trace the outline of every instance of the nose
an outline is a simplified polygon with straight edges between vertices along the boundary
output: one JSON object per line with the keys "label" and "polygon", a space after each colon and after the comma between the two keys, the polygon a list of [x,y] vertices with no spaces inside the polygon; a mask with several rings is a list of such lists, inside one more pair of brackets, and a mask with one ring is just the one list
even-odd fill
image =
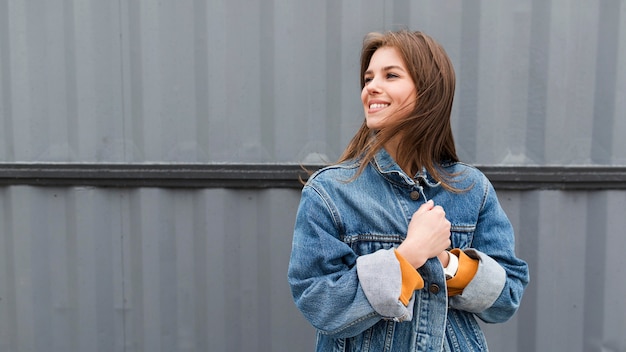
{"label": "nose", "polygon": [[367,89],[368,94],[375,94],[380,93],[380,88],[378,84],[378,80],[377,79],[373,79],[369,81],[365,87],[366,91]]}

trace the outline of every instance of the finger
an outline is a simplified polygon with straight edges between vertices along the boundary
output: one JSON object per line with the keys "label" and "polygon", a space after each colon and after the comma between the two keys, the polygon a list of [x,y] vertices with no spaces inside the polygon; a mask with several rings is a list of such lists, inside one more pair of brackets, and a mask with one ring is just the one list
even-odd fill
{"label": "finger", "polygon": [[436,209],[441,211],[445,213],[445,212],[442,206],[438,205],[436,205],[432,207],[434,208],[432,209]]}
{"label": "finger", "polygon": [[445,217],[446,214],[444,208],[439,205],[435,205],[437,206],[433,206],[431,210],[442,214]]}
{"label": "finger", "polygon": [[416,212],[415,215],[418,215],[426,212],[430,210],[434,207],[434,202],[431,200],[430,200],[423,204],[422,204]]}

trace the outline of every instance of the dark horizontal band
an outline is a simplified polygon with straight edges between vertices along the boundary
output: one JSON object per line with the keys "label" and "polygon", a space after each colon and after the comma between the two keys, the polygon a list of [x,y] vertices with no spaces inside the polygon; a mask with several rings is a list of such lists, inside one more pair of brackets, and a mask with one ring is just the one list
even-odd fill
{"label": "dark horizontal band", "polygon": [[[122,187],[225,188],[298,188],[302,186],[300,179],[306,179],[308,174],[301,165],[293,164],[132,164],[36,163],[0,163],[0,185],[69,186]],[[626,189],[626,167],[594,166],[559,167],[552,166],[479,166],[497,189],[527,190],[534,189],[577,189],[586,190],[609,189]],[[313,171],[318,169],[321,165],[307,165],[305,169]]]}

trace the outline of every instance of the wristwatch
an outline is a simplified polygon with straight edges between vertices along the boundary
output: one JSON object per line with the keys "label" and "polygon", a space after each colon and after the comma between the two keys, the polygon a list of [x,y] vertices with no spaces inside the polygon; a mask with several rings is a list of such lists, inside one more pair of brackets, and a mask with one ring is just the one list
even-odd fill
{"label": "wristwatch", "polygon": [[447,251],[449,255],[449,261],[447,267],[444,268],[444,273],[447,281],[448,280],[452,278],[456,275],[456,274],[458,270],[458,257],[448,251]]}

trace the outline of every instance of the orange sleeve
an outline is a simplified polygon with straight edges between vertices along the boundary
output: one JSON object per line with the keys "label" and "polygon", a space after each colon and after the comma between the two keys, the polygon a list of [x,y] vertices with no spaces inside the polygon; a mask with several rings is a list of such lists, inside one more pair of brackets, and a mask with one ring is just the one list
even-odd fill
{"label": "orange sleeve", "polygon": [[424,282],[422,277],[412,265],[403,257],[396,251],[394,252],[400,264],[401,273],[402,277],[402,284],[401,291],[399,299],[405,306],[407,306],[412,296],[414,291],[424,288]]}
{"label": "orange sleeve", "polygon": [[457,248],[450,251],[453,254],[459,258],[459,266],[456,275],[452,278],[446,281],[448,289],[448,296],[452,296],[461,294],[465,288],[473,278],[477,272],[479,263],[478,259],[472,259],[460,249]]}

